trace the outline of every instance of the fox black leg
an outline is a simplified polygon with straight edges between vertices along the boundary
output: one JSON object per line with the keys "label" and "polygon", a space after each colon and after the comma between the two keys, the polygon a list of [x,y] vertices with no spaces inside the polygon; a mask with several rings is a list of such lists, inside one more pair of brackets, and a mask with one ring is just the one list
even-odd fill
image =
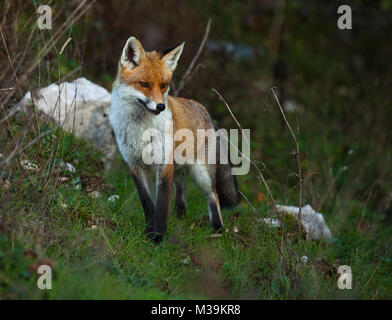
{"label": "fox black leg", "polygon": [[210,222],[211,227],[216,231],[222,231],[223,227],[223,224],[220,209],[219,201],[216,192],[211,192],[207,197],[208,207]]}
{"label": "fox black leg", "polygon": [[139,195],[142,205],[144,212],[146,222],[146,226],[145,233],[150,234],[153,232],[155,206],[153,201],[151,187],[150,182],[150,178],[145,170],[139,170],[137,173],[133,170],[131,170],[133,179]]}
{"label": "fox black leg", "polygon": [[154,239],[156,243],[161,242],[163,237],[167,230],[168,220],[168,214],[170,209],[173,181],[173,165],[167,165],[158,173],[157,194],[157,198],[155,210],[154,221],[154,229],[153,227],[154,235]]}
{"label": "fox black leg", "polygon": [[182,170],[174,173],[174,180],[176,192],[175,201],[174,211],[177,216],[180,217],[184,216],[187,210],[186,203],[186,194],[185,177],[184,173]]}

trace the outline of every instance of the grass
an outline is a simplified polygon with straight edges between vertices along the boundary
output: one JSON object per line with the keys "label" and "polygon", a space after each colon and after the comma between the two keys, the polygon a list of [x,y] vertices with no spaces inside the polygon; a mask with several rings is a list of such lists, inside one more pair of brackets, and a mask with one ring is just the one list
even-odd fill
{"label": "grass", "polygon": [[[334,236],[331,242],[300,242],[300,255],[309,257],[309,263],[301,262],[295,270],[294,259],[288,260],[289,253],[297,250],[297,228],[294,222],[286,218],[284,228],[290,240],[285,244],[279,229],[269,228],[259,220],[263,217],[273,217],[273,212],[263,197],[259,197],[255,212],[244,202],[236,209],[224,212],[224,222],[228,231],[218,238],[211,238],[206,203],[203,195],[191,181],[187,181],[188,213],[182,220],[170,214],[168,235],[161,245],[156,246],[149,242],[143,234],[144,222],[141,205],[134,186],[125,166],[119,158],[111,171],[105,173],[99,161],[100,155],[85,142],[57,129],[46,143],[59,143],[54,163],[64,160],[76,166],[76,173],[61,171],[57,175],[67,177],[69,181],[45,189],[46,203],[42,203],[41,172],[28,173],[22,168],[11,168],[15,179],[2,189],[10,200],[8,207],[4,203],[1,216],[3,229],[0,240],[0,297],[4,299],[14,298],[33,299],[167,299],[231,298],[240,299],[281,299],[390,298],[392,283],[390,276],[392,262],[389,250],[392,232],[384,226],[383,218],[368,209],[363,202],[339,198],[338,192],[330,212],[325,212],[325,218]],[[81,174],[95,174],[103,175],[107,183],[113,186],[115,190],[101,191],[101,197],[95,199],[78,187]],[[48,258],[54,266],[52,290],[39,290],[36,285],[37,277],[32,268],[33,263],[39,263]],[[351,266],[353,273],[353,290],[338,290],[336,268],[343,264]],[[240,186],[243,190],[256,185],[251,176],[240,179]],[[37,162],[38,147],[34,144],[27,153]],[[120,196],[113,204],[107,198],[114,193]],[[281,257],[276,245],[277,240],[285,258]],[[277,201],[285,201],[281,196]]]}
{"label": "grass", "polygon": [[[387,61],[388,46],[377,35],[387,34],[375,25],[356,26],[354,46],[340,41],[343,33],[336,34],[336,9],[315,3],[306,23],[298,14],[298,3],[288,7],[286,45],[280,58],[287,64],[286,95],[297,103],[302,111],[299,116],[288,114],[288,120],[294,129],[298,119],[300,130],[294,132],[298,138],[303,176],[303,203],[321,210],[334,237],[329,241],[306,242],[302,233],[298,244],[298,227],[293,219],[284,219],[283,229],[287,236],[287,241],[280,228],[269,228],[260,221],[265,217],[275,218],[267,191],[254,173],[239,178],[239,186],[256,210],[244,201],[235,209],[222,212],[227,230],[221,237],[214,238],[209,227],[206,201],[200,191],[191,181],[187,181],[188,214],[181,220],[170,214],[168,235],[159,246],[151,244],[143,234],[144,219],[140,202],[126,166],[118,156],[110,171],[105,172],[98,153],[86,142],[60,130],[35,114],[17,114],[0,124],[0,163],[14,151],[18,141],[23,147],[35,141],[0,169],[0,299],[225,299],[392,299],[391,203],[385,203],[391,189],[390,87]],[[225,108],[210,88],[220,89],[244,128],[251,128],[251,150],[278,204],[299,205],[299,196],[297,159],[291,155],[296,146],[282,119],[270,90],[275,81],[271,75],[274,66],[269,64],[269,28],[251,30],[235,22],[245,17],[248,5],[232,11],[233,3],[223,11],[203,5],[207,17],[213,17],[212,34],[215,40],[228,39],[247,43],[265,46],[267,56],[253,61],[239,61],[207,51],[201,61],[206,66],[184,92],[204,103],[223,127],[235,127]],[[35,6],[21,1],[5,1],[1,25],[2,43],[0,107],[0,120],[27,91],[80,75],[110,86],[112,74],[93,59],[99,51],[93,41],[101,21],[94,16],[78,21],[79,9],[68,7],[66,1],[53,1],[58,27],[70,17],[76,18],[56,37],[57,29],[45,32],[37,30],[34,19]],[[112,187],[99,190],[101,197],[93,198],[81,187],[85,176],[101,175]],[[44,263],[53,266],[53,290],[38,290],[36,267]],[[353,273],[353,290],[339,290],[337,284],[337,267],[349,264]],[[115,38],[115,28],[102,37],[102,43],[113,45],[122,41],[122,34]],[[25,170],[19,163],[28,159],[39,167],[36,171]],[[331,18],[317,15],[323,7],[333,18],[333,24],[318,24]],[[127,14],[121,29],[134,30]],[[358,55],[366,62],[362,67],[349,57]],[[65,170],[62,163],[71,163],[77,170],[73,173]],[[59,50],[71,36],[72,40],[61,55]],[[192,17],[194,11],[184,6],[186,16]],[[107,201],[114,193],[120,198],[114,202]],[[185,33],[180,36],[188,39],[190,35]],[[176,18],[161,22],[165,25]],[[86,31],[95,35],[88,38]]]}

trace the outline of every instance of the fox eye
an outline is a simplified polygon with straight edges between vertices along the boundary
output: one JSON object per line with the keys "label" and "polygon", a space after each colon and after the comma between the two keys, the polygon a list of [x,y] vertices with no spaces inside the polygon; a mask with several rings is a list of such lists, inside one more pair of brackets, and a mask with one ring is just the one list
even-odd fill
{"label": "fox eye", "polygon": [[168,84],[166,83],[162,83],[160,87],[161,87],[162,90],[166,89],[168,86]]}
{"label": "fox eye", "polygon": [[147,82],[142,81],[138,83],[140,84],[140,85],[145,88],[150,88],[150,84]]}

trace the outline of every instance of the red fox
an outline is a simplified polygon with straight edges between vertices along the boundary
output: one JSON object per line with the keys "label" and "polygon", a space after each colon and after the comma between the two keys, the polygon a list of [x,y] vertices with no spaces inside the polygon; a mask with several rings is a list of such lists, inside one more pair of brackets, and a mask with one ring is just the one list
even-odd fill
{"label": "red fox", "polygon": [[[143,158],[143,153],[148,143],[143,137],[145,131],[152,128],[165,135],[165,141],[158,141],[165,154],[172,158],[174,150],[180,142],[172,138],[179,129],[189,129],[196,135],[197,129],[207,129],[217,130],[206,108],[194,100],[169,96],[170,82],[180,56],[183,50],[184,43],[169,49],[162,51],[145,52],[140,42],[134,37],[130,37],[125,44],[118,66],[118,73],[113,85],[111,105],[109,118],[120,153],[129,167],[141,201],[146,221],[146,233],[151,235],[156,242],[160,242],[167,230],[168,214],[170,209],[173,184],[175,185],[175,202],[174,211],[179,216],[184,215],[187,210],[185,191],[184,167],[188,167],[192,177],[207,197],[209,215],[211,227],[216,230],[222,230],[223,224],[220,207],[234,207],[240,202],[235,178],[232,174],[230,164],[220,164],[218,151],[216,164],[188,162],[182,163],[166,161],[160,164],[146,164]],[[156,197],[153,196],[151,170],[156,170]],[[197,152],[201,148],[208,151],[209,143],[205,142],[195,148]],[[166,123],[172,122],[173,131],[169,132]]]}

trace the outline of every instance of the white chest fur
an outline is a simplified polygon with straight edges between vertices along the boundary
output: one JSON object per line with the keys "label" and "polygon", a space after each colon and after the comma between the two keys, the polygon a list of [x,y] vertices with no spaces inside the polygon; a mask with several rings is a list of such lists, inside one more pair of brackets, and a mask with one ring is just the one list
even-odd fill
{"label": "white chest fur", "polygon": [[164,155],[172,145],[169,128],[172,120],[172,115],[168,107],[158,115],[154,114],[138,103],[127,91],[128,89],[122,86],[115,86],[112,92],[110,113],[109,114],[109,120],[114,131],[117,143],[121,154],[125,161],[131,166],[138,166],[146,164],[142,157],[144,151],[149,144],[151,147],[151,140],[147,141],[143,136],[147,130],[155,129],[164,139],[154,139],[153,143],[158,145],[153,146],[154,150],[163,150],[162,154]]}

